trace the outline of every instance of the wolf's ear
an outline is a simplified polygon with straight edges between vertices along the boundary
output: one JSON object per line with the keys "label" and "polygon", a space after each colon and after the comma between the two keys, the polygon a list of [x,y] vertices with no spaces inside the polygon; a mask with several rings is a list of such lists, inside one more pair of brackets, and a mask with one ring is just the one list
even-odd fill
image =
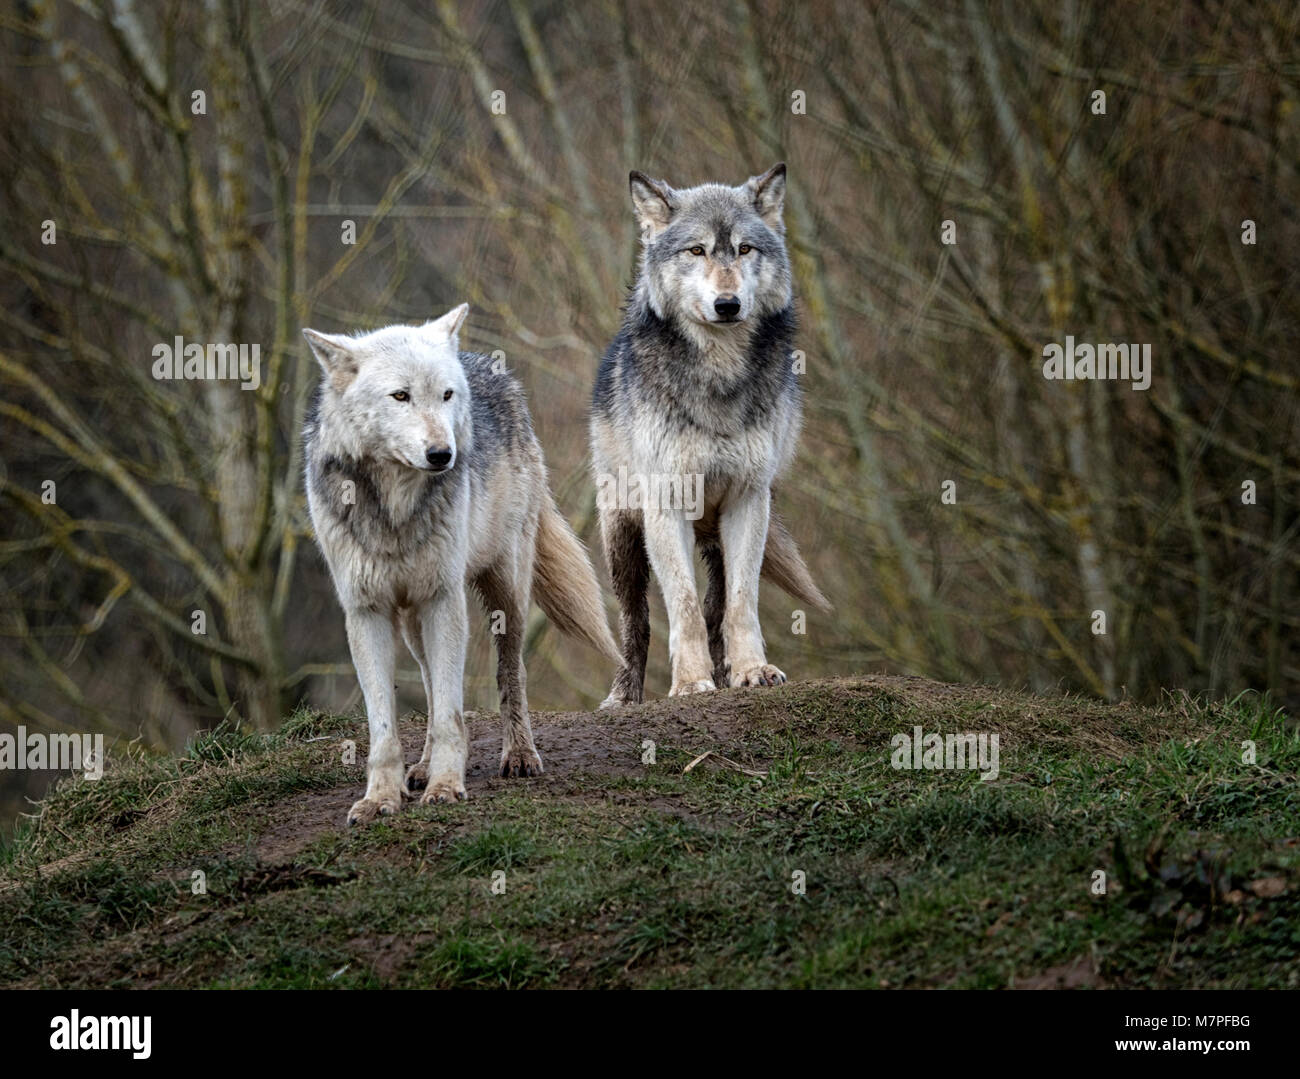
{"label": "wolf's ear", "polygon": [[348,338],[320,333],[306,327],[302,332],[335,392],[343,392],[356,376],[358,369],[358,359],[351,347],[351,342]]}
{"label": "wolf's ear", "polygon": [[634,208],[643,239],[648,241],[668,225],[678,207],[676,193],[667,183],[651,179],[643,173],[633,170],[629,176],[629,186]]}
{"label": "wolf's ear", "polygon": [[455,340],[468,314],[469,308],[468,303],[463,303],[437,319],[425,323],[422,329],[437,336],[444,337],[449,340]]}
{"label": "wolf's ear", "polygon": [[762,175],[750,178],[743,186],[760,216],[768,226],[779,232],[783,231],[783,208],[786,185],[786,164],[782,162],[775,165]]}

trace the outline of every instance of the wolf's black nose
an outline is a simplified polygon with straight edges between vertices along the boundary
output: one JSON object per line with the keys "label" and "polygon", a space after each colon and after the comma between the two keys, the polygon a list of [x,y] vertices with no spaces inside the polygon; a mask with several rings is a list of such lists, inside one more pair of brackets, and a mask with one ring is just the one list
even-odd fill
{"label": "wolf's black nose", "polygon": [[452,451],[448,448],[429,447],[426,452],[426,459],[433,468],[441,470],[447,468],[453,457]]}
{"label": "wolf's black nose", "polygon": [[721,319],[731,319],[740,313],[741,304],[735,296],[724,295],[717,298],[714,305],[716,312]]}

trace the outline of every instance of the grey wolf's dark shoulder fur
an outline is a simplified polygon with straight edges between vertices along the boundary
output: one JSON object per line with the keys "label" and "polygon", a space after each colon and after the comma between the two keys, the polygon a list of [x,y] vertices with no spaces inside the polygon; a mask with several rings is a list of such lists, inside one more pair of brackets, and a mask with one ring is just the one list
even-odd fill
{"label": "grey wolf's dark shoulder fur", "polygon": [[712,379],[693,344],[670,323],[658,317],[647,304],[632,302],[626,311],[623,325],[602,358],[593,390],[592,409],[597,416],[616,417],[621,407],[658,406],[677,421],[708,428],[707,408],[694,413],[691,403],[725,405],[748,426],[760,422],[776,409],[799,399],[801,392],[790,356],[797,325],[792,305],[760,318],[745,357],[745,368],[738,379],[720,388]]}

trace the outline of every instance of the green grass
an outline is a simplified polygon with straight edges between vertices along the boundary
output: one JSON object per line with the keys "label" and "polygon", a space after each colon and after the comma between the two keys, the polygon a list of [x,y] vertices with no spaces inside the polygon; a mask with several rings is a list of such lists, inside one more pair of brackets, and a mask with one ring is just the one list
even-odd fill
{"label": "green grass", "polygon": [[[357,721],[299,711],[272,737],[218,728],[176,759],[115,759],[100,782],[66,781],[49,797],[40,820],[16,834],[0,870],[0,984],[36,986],[332,987],[763,986],[1003,987],[1081,968],[1089,986],[1300,987],[1300,740],[1294,722],[1254,694],[1216,703],[1171,696],[1158,710],[939,685],[911,679],[870,679],[721,694],[702,702],[665,701],[588,722],[598,755],[537,780],[482,783],[466,804],[411,809],[362,830],[341,827],[346,807],[361,789],[361,765],[341,762],[339,739],[359,736]],[[917,725],[927,730],[999,732],[1001,777],[982,783],[975,772],[893,770],[888,739]],[[657,741],[657,764],[639,763],[643,738]],[[1255,743],[1256,763],[1243,763],[1244,741]],[[683,775],[685,765],[707,749],[714,754]]]}

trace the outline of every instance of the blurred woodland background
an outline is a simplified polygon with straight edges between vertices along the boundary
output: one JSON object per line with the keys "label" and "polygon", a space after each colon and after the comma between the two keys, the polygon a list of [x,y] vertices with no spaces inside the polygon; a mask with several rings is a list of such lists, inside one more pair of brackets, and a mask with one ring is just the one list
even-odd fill
{"label": "blurred woodland background", "polygon": [[[1165,687],[1230,695],[1252,687],[1295,705],[1300,685],[1298,168],[1300,161],[1300,6],[1289,2],[1003,3],[724,0],[717,4],[413,0],[386,2],[21,0],[0,14],[0,730],[94,731],[164,749],[227,717],[267,729],[298,702],[360,710],[339,612],[305,515],[298,431],[317,373],[299,329],[343,331],[435,317],[463,299],[473,305],[464,347],[503,354],[525,383],[560,504],[595,550],[585,414],[597,360],[616,328],[637,255],[626,174],[635,167],[675,184],[742,180],[781,159],[789,163],[788,232],[795,266],[808,399],[801,454],[778,499],[835,611],[792,634],[791,600],[764,587],[764,624],[772,659],[796,679],[870,670],[1152,699]],[[534,709],[592,706],[612,674],[598,657],[558,641],[539,618],[530,637],[529,690]],[[1152,344],[1153,383],[1045,381],[1042,348],[1074,338]],[[153,347],[179,335],[192,342],[261,343],[261,386],[153,379]],[[487,622],[473,613],[468,706],[496,708]],[[657,605],[649,688],[667,690],[666,625]],[[7,772],[6,821],[36,779]],[[417,673],[403,669],[403,705],[423,707]]]}

